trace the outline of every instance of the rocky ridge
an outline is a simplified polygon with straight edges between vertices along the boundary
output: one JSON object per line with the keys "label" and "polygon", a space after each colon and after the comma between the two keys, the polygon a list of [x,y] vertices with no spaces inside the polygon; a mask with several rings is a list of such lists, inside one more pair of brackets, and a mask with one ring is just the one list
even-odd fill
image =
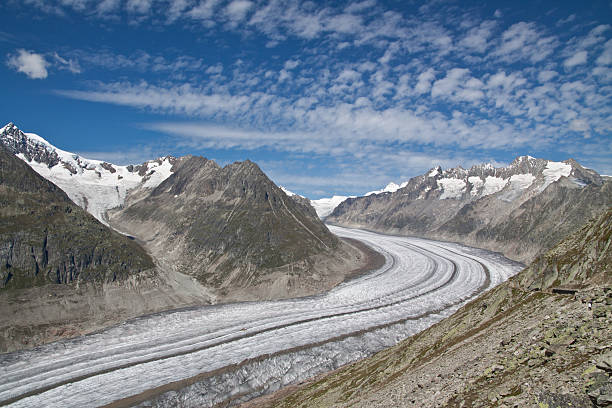
{"label": "rocky ridge", "polygon": [[566,235],[572,232],[587,220],[612,204],[612,182],[571,159],[564,162],[554,162],[522,155],[514,160],[508,167],[496,168],[489,164],[478,165],[466,170],[460,167],[444,170],[439,167],[431,169],[423,175],[410,179],[405,186],[396,191],[348,199],[336,207],[326,220],[332,224],[369,229],[386,233],[393,233],[454,241],[491,250],[503,252],[505,256],[523,262],[530,262],[537,255],[555,244]]}
{"label": "rocky ridge", "polygon": [[273,396],[252,401],[243,407],[439,407],[604,407],[612,405],[612,207],[574,234],[568,237],[516,276],[463,307],[450,317],[422,332],[374,356]]}
{"label": "rocky ridge", "polygon": [[0,308],[3,312],[0,316],[0,352],[11,351],[85,333],[141,314],[154,312],[172,307],[202,304],[208,300],[208,296],[193,284],[175,275],[161,274],[151,258],[136,242],[108,228],[70,200],[60,188],[38,174],[6,148],[0,144]]}
{"label": "rocky ridge", "polygon": [[125,279],[132,275],[155,269],[152,260],[136,243],[104,226],[70,200],[62,190],[33,171],[4,147],[0,145],[0,198],[2,205],[0,215],[0,239],[1,245],[0,288],[21,288],[52,283],[65,284],[80,281],[110,282]]}
{"label": "rocky ridge", "polygon": [[213,161],[200,157],[164,157],[135,166],[119,166],[105,162],[87,159],[55,147],[38,135],[23,132],[11,123],[0,129],[0,142],[37,172],[63,189],[71,199],[103,223],[109,225],[108,213],[114,229],[131,236],[144,246],[164,271],[193,277],[216,293],[212,300],[250,300],[309,295],[332,287],[353,271],[361,269],[366,262],[366,254],[357,245],[339,241],[320,221],[308,200],[296,195],[289,197],[280,189],[251,161],[235,163],[222,168]]}
{"label": "rocky ridge", "polygon": [[346,256],[354,260],[356,252],[338,240],[320,221],[307,201],[296,195],[289,197],[262,172],[257,165],[249,161],[238,162],[222,167],[208,159],[193,156],[181,158],[175,166],[175,171],[146,197],[133,200],[129,197],[124,206],[108,212],[111,225],[136,237],[168,267],[196,278],[205,285],[218,289],[221,296],[229,294],[231,288],[261,286],[267,276],[279,272],[289,275],[291,282],[298,285],[300,278],[306,279],[326,271],[318,265],[330,257],[338,260],[334,269],[345,263],[342,258]]}

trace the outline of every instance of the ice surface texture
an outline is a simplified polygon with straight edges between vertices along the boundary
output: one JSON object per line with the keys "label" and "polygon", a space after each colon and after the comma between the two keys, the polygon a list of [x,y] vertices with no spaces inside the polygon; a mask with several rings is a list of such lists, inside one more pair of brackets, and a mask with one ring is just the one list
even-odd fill
{"label": "ice surface texture", "polygon": [[[210,406],[231,396],[240,395],[246,399],[369,355],[427,327],[451,313],[472,297],[517,273],[522,266],[496,254],[459,245],[414,238],[390,236],[336,227],[329,228],[338,235],[361,240],[382,253],[387,261],[382,268],[345,283],[322,295],[312,297],[279,301],[236,303],[160,313],[132,320],[99,333],[0,356],[0,403],[12,402],[11,407],[78,407],[107,404],[173,382],[192,379],[201,374],[222,370],[214,375],[198,377],[198,381],[177,392],[167,392],[152,402],[157,405]],[[228,371],[223,368],[246,362]]]}

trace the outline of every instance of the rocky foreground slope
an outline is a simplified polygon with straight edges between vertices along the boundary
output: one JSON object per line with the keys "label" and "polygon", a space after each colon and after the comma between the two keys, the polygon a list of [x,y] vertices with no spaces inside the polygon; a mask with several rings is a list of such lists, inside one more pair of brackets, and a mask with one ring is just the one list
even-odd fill
{"label": "rocky foreground slope", "polygon": [[398,345],[359,362],[280,394],[247,403],[245,407],[473,407],[603,407],[612,405],[612,207],[543,255],[518,275],[463,307],[452,316]]}
{"label": "rocky foreground slope", "polygon": [[424,175],[413,178],[403,187],[394,192],[347,199],[334,209],[326,220],[332,224],[370,229],[375,231],[453,241],[501,252],[509,258],[526,263],[530,262],[540,253],[550,248],[595,215],[612,205],[612,180],[602,177],[594,171],[583,167],[575,161],[555,162],[522,155],[513,161],[508,167],[496,168],[488,164],[474,166],[468,170],[460,167],[444,170],[439,167],[432,169]]}

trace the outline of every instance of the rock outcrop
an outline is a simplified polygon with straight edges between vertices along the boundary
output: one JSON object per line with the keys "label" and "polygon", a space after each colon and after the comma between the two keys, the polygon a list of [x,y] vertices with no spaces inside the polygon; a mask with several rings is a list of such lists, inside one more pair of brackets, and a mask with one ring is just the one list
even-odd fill
{"label": "rock outcrop", "polygon": [[257,165],[249,161],[238,162],[222,167],[202,157],[187,156],[180,159],[173,174],[165,180],[146,197],[128,197],[125,206],[108,212],[111,225],[136,237],[143,242],[150,251],[168,267],[197,278],[202,284],[219,289],[239,288],[255,285],[266,275],[281,268],[296,276],[312,274],[317,267],[315,260],[318,255],[334,257],[343,245],[320,221],[307,201],[289,197],[262,172]]}
{"label": "rock outcrop", "polygon": [[0,287],[5,290],[43,285],[51,283],[64,284],[79,282],[111,282],[128,278],[154,268],[152,260],[138,244],[100,224],[96,219],[73,203],[62,190],[36,173],[4,147],[0,145]]}
{"label": "rock outcrop", "polygon": [[[62,189],[41,176],[0,143],[0,311],[0,352],[32,347],[44,343],[93,331],[135,316],[183,306],[201,305],[210,301],[210,297],[202,287],[187,277],[174,273],[160,273],[153,260],[134,240],[107,227],[72,201]],[[53,154],[48,154],[47,158],[53,163]],[[38,157],[46,157],[41,151]]]}
{"label": "rock outcrop", "polygon": [[294,195],[289,197],[279,188],[251,161],[231,164],[222,168],[213,161],[200,157],[187,156],[179,158],[168,156],[148,161],[140,165],[120,166],[97,160],[91,160],[57,148],[38,135],[23,132],[11,123],[0,129],[0,142],[42,176],[59,186],[74,202],[93,215],[101,222],[135,238],[167,273],[183,273],[194,278],[215,292],[217,301],[266,299],[310,295],[330,288],[367,264],[366,253],[353,244],[339,241],[321,222],[307,199]]}

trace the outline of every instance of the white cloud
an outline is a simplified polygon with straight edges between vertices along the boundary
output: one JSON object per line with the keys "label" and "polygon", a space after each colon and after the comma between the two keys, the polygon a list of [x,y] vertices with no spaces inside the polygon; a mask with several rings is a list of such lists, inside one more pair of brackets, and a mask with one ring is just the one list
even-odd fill
{"label": "white cloud", "polygon": [[468,69],[460,68],[452,68],[447,74],[445,78],[438,80],[434,82],[431,91],[431,97],[444,97],[462,101],[474,102],[484,97],[484,94],[481,89],[483,88],[484,84],[478,79],[470,77]]}
{"label": "white cloud", "polygon": [[297,60],[289,60],[285,62],[284,67],[286,70],[290,70],[295,68],[299,65],[299,61]]}
{"label": "white cloud", "polygon": [[612,65],[612,38],[605,43],[604,49],[600,56],[597,58],[596,63],[599,65]]}
{"label": "white cloud", "polygon": [[116,11],[119,7],[120,3],[120,0],[102,0],[98,5],[96,9],[97,13],[100,15],[105,15],[112,12]]}
{"label": "white cloud", "polygon": [[556,47],[556,43],[554,37],[545,37],[538,32],[535,23],[520,22],[514,24],[502,33],[501,40],[493,55],[498,57],[504,61],[513,62],[520,59],[529,60],[535,63],[543,60],[553,53]]}
{"label": "white cloud", "polygon": [[559,75],[558,74],[557,72],[550,70],[545,70],[538,73],[538,80],[541,82],[547,82]]}
{"label": "white cloud", "polygon": [[210,20],[213,15],[215,7],[219,4],[219,0],[202,0],[198,5],[194,7],[185,14],[192,19],[210,21],[210,24],[214,25],[214,23]]}
{"label": "white cloud", "polygon": [[173,22],[180,18],[184,13],[184,12],[191,4],[191,0],[169,0],[168,20],[169,22]]}
{"label": "white cloud", "polygon": [[586,121],[581,119],[575,119],[570,122],[570,126],[569,126],[571,130],[582,132],[587,132],[590,128],[590,127]]}
{"label": "white cloud", "polygon": [[480,25],[469,30],[467,34],[460,40],[459,45],[475,51],[481,53],[485,52],[489,45],[488,41],[491,37],[493,33],[493,30],[496,25],[495,21],[483,21]]}
{"label": "white cloud", "polygon": [[417,81],[418,81],[415,87],[415,93],[420,94],[428,93],[431,87],[431,83],[435,78],[434,72],[433,68],[430,68],[425,71],[419,74]]}
{"label": "white cloud", "polygon": [[225,11],[231,21],[238,22],[242,21],[253,6],[253,2],[246,0],[235,0],[226,6]]}
{"label": "white cloud", "polygon": [[17,55],[9,55],[7,65],[12,68],[27,75],[31,79],[45,79],[48,75],[47,67],[49,64],[45,59],[43,55],[32,52],[22,49],[17,49]]}
{"label": "white cloud", "polygon": [[146,14],[150,11],[152,2],[152,0],[127,0],[126,7],[126,9],[130,12],[141,14]]}
{"label": "white cloud", "polygon": [[58,54],[54,52],[53,56],[56,62],[56,64],[60,66],[60,68],[65,69],[71,72],[76,74],[81,73],[81,69],[77,61],[72,59],[66,59],[62,57]]}
{"label": "white cloud", "polygon": [[563,63],[563,65],[567,68],[571,68],[578,65],[585,64],[587,60],[587,51],[579,51],[572,56],[566,59]]}

